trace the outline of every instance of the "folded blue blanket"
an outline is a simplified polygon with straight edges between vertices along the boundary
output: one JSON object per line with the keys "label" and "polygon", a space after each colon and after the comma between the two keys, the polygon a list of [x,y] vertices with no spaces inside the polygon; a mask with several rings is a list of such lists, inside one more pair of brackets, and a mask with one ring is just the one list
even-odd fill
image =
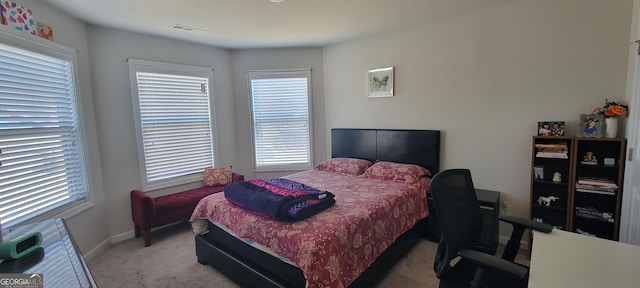
{"label": "folded blue blanket", "polygon": [[308,218],[330,207],[335,204],[334,194],[314,188],[298,182],[282,178],[264,179],[254,179],[247,181],[234,182],[226,186],[224,190],[224,195],[227,200],[237,205],[250,210],[255,213],[271,218],[282,221],[296,221]]}

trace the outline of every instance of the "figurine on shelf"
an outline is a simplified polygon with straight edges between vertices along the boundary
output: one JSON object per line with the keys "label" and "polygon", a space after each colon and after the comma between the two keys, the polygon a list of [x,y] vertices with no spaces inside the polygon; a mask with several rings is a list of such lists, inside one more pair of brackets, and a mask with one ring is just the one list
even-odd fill
{"label": "figurine on shelf", "polygon": [[583,161],[581,161],[581,164],[593,165],[597,165],[598,163],[597,158],[594,154],[593,156],[593,152],[586,152],[585,156],[583,157]]}
{"label": "figurine on shelf", "polygon": [[561,173],[559,172],[554,172],[552,180],[553,182],[560,183],[562,181],[561,178]]}
{"label": "figurine on shelf", "polygon": [[550,206],[551,202],[558,200],[559,200],[559,198],[554,196],[548,196],[546,197],[540,196],[537,201],[539,205],[546,206]]}

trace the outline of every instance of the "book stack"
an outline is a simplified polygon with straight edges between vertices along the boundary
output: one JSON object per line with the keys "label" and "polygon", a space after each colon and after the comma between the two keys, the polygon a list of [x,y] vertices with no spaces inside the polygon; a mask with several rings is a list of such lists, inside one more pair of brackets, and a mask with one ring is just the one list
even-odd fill
{"label": "book stack", "polygon": [[558,144],[535,144],[536,150],[537,150],[536,157],[543,158],[551,158],[568,159],[568,147],[566,143],[564,144],[560,143]]}
{"label": "book stack", "polygon": [[582,177],[578,179],[576,185],[576,191],[582,192],[602,194],[609,195],[615,195],[618,189],[618,187],[616,183],[610,180],[601,178]]}
{"label": "book stack", "polygon": [[616,221],[613,218],[613,213],[607,212],[602,212],[592,207],[576,207],[575,210],[576,215],[581,217],[597,219],[604,221],[610,222],[612,223]]}

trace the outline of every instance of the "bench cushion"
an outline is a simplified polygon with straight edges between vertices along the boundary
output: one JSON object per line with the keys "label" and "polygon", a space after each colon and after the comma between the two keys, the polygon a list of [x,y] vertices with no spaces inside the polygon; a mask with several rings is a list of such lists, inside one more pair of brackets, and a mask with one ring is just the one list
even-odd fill
{"label": "bench cushion", "polygon": [[[224,186],[215,186],[213,187],[203,187],[168,195],[154,198],[155,210],[156,211],[155,216],[151,221],[151,227],[155,227],[183,220],[189,219],[193,211],[199,200],[213,193],[224,191]],[[215,189],[205,189],[207,188],[217,188]]]}
{"label": "bench cushion", "polygon": [[[131,191],[131,203],[132,219],[135,225],[141,229],[148,229],[184,220],[188,220],[197,204],[201,199],[209,195],[220,192],[224,190],[225,185],[213,186],[208,186],[204,185],[201,187],[154,198],[138,190]],[[232,173],[232,182],[243,181],[245,176],[236,173]]]}

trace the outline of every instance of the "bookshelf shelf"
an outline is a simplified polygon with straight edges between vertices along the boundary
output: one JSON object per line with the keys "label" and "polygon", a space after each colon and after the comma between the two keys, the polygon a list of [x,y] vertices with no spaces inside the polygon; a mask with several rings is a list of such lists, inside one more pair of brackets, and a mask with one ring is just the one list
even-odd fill
{"label": "bookshelf shelf", "polygon": [[567,186],[570,184],[567,182],[556,182],[545,180],[533,180],[534,183],[541,184],[554,185]]}
{"label": "bookshelf shelf", "polygon": [[578,163],[577,166],[580,167],[590,168],[605,169],[618,169],[621,167],[618,165],[595,165]]}
{"label": "bookshelf shelf", "polygon": [[[547,223],[565,230],[617,241],[619,237],[620,215],[626,146],[626,138],[599,138],[534,136],[532,140],[530,196],[530,218],[538,221]],[[546,201],[552,201],[548,207]],[[559,173],[559,178],[554,176]]]}
{"label": "bookshelf shelf", "polygon": [[[571,199],[570,231],[581,233],[587,231],[597,237],[613,240],[619,240],[619,227],[621,203],[622,197],[626,142],[625,138],[585,138],[575,137],[572,153],[574,157],[574,171],[572,179]],[[580,214],[578,210],[582,207],[590,207],[607,214],[606,218]],[[586,161],[588,155],[594,156],[598,164],[583,164],[582,161]],[[603,165],[605,157],[614,164]]]}
{"label": "bookshelf shelf", "polygon": [[533,207],[531,208],[535,209],[548,210],[553,211],[566,213],[567,209],[562,207],[548,206],[546,206],[535,204],[531,206]]}
{"label": "bookshelf shelf", "polygon": [[[558,136],[534,136],[532,140],[531,165],[530,200],[530,216],[533,220],[549,224],[565,230],[569,227],[569,218],[572,175],[572,164],[574,161],[573,149],[574,137]],[[550,200],[549,207],[545,204]]]}

